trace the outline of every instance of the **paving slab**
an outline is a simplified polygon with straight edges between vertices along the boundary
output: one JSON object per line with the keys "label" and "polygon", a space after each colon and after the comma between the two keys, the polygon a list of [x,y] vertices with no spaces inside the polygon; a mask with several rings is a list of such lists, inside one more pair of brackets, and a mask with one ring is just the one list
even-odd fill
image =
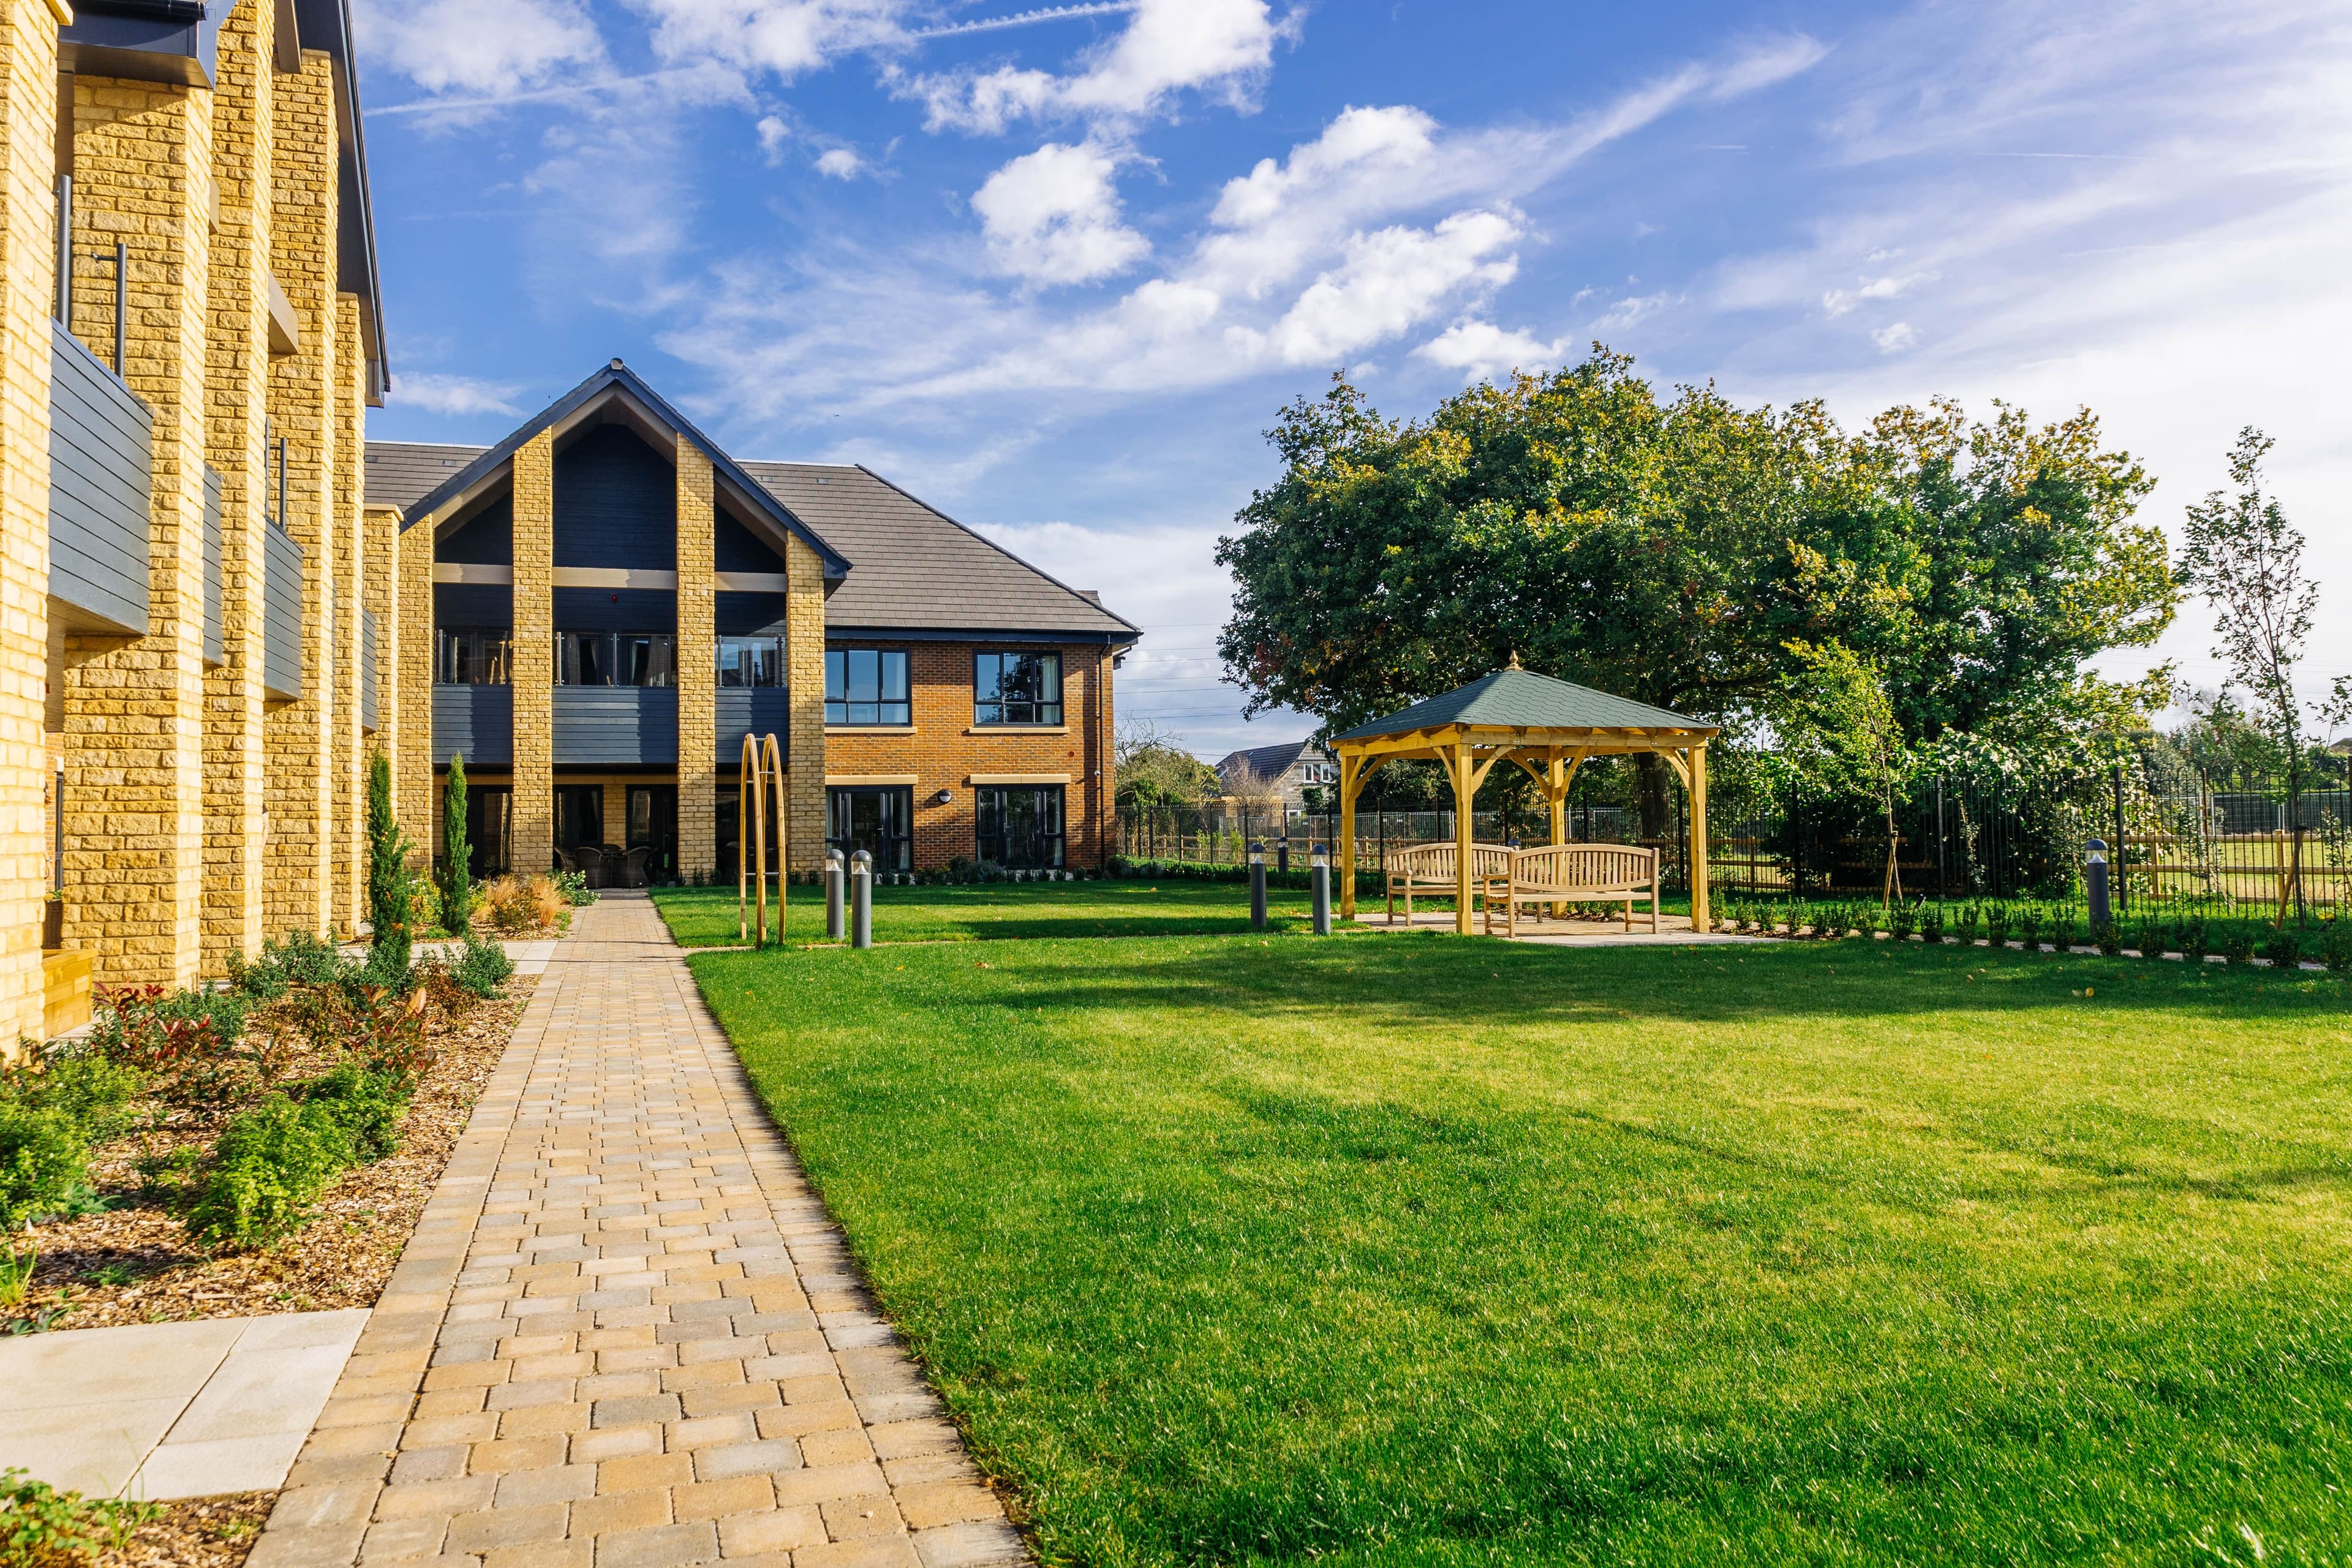
{"label": "paving slab", "polygon": [[366,1309],[58,1331],[0,1340],[0,1468],[19,1467],[51,1485],[89,1494],[159,1500],[276,1489],[283,1484],[371,1318]]}
{"label": "paving slab", "polygon": [[847,1247],[757,1098],[651,903],[642,893],[606,891],[543,956],[540,984],[351,1362],[294,1468],[247,1568],[324,1568],[406,1561],[609,1568],[754,1558],[765,1568],[889,1563],[914,1568],[1030,1563],[1024,1544],[966,1458],[958,1435],[849,1262]]}

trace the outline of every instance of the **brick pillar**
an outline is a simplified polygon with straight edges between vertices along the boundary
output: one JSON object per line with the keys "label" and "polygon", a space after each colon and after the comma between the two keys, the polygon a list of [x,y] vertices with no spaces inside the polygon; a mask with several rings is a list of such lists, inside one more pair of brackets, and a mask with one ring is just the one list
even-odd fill
{"label": "brick pillar", "polygon": [[324,502],[331,517],[333,609],[329,668],[332,680],[331,752],[335,828],[332,839],[333,922],[339,931],[353,933],[365,915],[364,892],[369,853],[365,831],[364,776],[367,752],[360,719],[362,668],[362,565],[363,357],[360,330],[360,302],[355,295],[337,294],[330,301],[336,341],[331,385],[331,461],[323,467]]}
{"label": "brick pillar", "polygon": [[332,502],[336,331],[337,151],[331,58],[321,52],[304,51],[300,73],[279,75],[274,81],[272,268],[291,305],[301,335],[300,351],[272,362],[269,394],[276,435],[287,440],[285,527],[304,553],[300,700],[273,705],[264,719],[269,831],[265,876],[266,923],[272,935],[300,929],[325,936],[333,927],[332,658],[337,638],[333,582],[335,510]]}
{"label": "brick pillar", "polygon": [[1116,851],[1115,772],[1113,763],[1113,738],[1116,732],[1114,705],[1114,649],[1105,647],[1098,655],[1094,674],[1098,685],[1099,709],[1089,726],[1087,744],[1081,751],[1089,773],[1090,797],[1097,817],[1096,840],[1093,866],[1097,871],[1106,869],[1108,857]]}
{"label": "brick pillar", "polygon": [[245,5],[234,12],[221,27],[215,104],[215,179],[220,203],[210,268],[212,331],[207,365],[208,456],[222,477],[222,597],[225,663],[205,673],[204,784],[205,842],[203,957],[205,973],[218,973],[230,951],[252,953],[264,939],[264,855],[267,834],[263,696],[264,524],[271,484],[264,417],[268,384],[268,297],[272,173],[275,6]]}
{"label": "brick pillar", "polygon": [[393,701],[399,709],[400,748],[394,757],[396,795],[404,834],[415,844],[436,842],[439,793],[433,782],[436,756],[433,746],[432,698],[434,648],[433,595],[433,524],[426,519],[397,533],[397,612],[400,626],[396,678],[379,689],[379,701]]}
{"label": "brick pillar", "polygon": [[[153,412],[148,634],[137,638],[68,637],[66,656],[67,942],[91,951],[98,984],[190,984],[202,963],[204,531],[213,93],[186,87],[76,76],[76,247],[84,255],[129,246],[125,379]],[[86,264],[72,323],[85,342],[110,357],[116,325],[111,267]]]}
{"label": "brick pillar", "polygon": [[40,1037],[43,991],[39,946],[49,836],[44,802],[50,772],[44,732],[49,634],[47,617],[50,327],[54,271],[52,184],[55,153],[57,16],[45,5],[18,1],[0,8],[0,274],[8,283],[0,293],[0,1059],[12,1053],[19,1036]]}
{"label": "brick pillar", "polygon": [[554,858],[552,728],[553,634],[551,593],[553,513],[551,432],[542,432],[517,451],[512,465],[513,641],[511,661],[513,689],[512,782],[512,864],[517,872],[534,873],[548,869]]}
{"label": "brick pillar", "polygon": [[788,539],[787,643],[785,652],[790,708],[788,769],[790,869],[814,872],[823,868],[825,824],[824,700],[824,605],[821,558],[796,535]]}
{"label": "brick pillar", "polygon": [[715,876],[717,868],[716,794],[720,769],[730,760],[716,756],[715,509],[712,468],[705,453],[682,437],[677,443],[677,611],[678,705],[678,856],[681,874],[688,879]]}
{"label": "brick pillar", "polygon": [[401,724],[399,681],[401,621],[399,612],[400,564],[396,511],[380,507],[361,512],[362,608],[373,617],[376,632],[375,664],[373,675],[376,694],[375,729],[371,743],[392,758],[394,808],[408,842],[422,853],[430,841],[409,828],[402,808],[402,768],[409,742]]}

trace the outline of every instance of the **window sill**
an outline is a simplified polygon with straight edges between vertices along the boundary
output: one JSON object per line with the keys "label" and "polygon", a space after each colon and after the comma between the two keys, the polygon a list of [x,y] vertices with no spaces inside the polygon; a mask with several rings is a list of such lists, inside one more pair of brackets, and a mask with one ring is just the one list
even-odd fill
{"label": "window sill", "polygon": [[963,731],[968,735],[1022,734],[1066,734],[1071,731],[1068,725],[1040,725],[1001,724],[997,725],[975,725]]}
{"label": "window sill", "polygon": [[914,724],[899,725],[841,725],[826,724],[824,729],[826,735],[912,735],[918,731]]}

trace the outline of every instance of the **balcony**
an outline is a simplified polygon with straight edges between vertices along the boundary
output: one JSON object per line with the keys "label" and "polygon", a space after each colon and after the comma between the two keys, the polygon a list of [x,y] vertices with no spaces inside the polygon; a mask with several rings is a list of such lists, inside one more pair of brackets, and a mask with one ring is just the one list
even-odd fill
{"label": "balcony", "polygon": [[436,684],[433,689],[433,726],[430,752],[436,765],[445,765],[454,754],[470,766],[509,767],[512,761],[512,688],[508,685]]}
{"label": "balcony", "polygon": [[717,763],[723,774],[739,766],[743,738],[748,734],[776,734],[781,746],[789,749],[790,701],[788,689],[781,687],[723,688],[716,691]]}
{"label": "balcony", "polygon": [[86,630],[144,637],[149,626],[152,416],[147,406],[67,330],[52,321],[49,557],[48,595],[65,606],[67,622]]}
{"label": "balcony", "polygon": [[673,687],[612,687],[555,686],[552,694],[552,753],[555,765],[676,765],[677,759],[677,692]]}

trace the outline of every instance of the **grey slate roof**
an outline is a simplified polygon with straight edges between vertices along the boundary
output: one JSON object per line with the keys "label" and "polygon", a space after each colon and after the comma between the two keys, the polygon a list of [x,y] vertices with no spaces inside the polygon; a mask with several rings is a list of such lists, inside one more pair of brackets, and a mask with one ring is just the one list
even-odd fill
{"label": "grey slate roof", "polygon": [[[830,626],[890,629],[1067,632],[1132,642],[1139,629],[1106,610],[1088,594],[1065,585],[858,466],[743,461],[738,466],[855,564],[826,603]],[[374,441],[367,448],[366,505],[408,510],[488,450],[485,447]]]}
{"label": "grey slate roof", "polygon": [[1255,778],[1264,781],[1277,779],[1286,773],[1312,743],[1308,739],[1295,742],[1237,751],[1229,754],[1219,763],[1216,769],[1220,775],[1231,779],[1237,769],[1245,767]]}
{"label": "grey slate roof", "polygon": [[1123,643],[1137,639],[1139,628],[859,466],[743,461],[740,467],[850,559],[854,568],[827,601],[827,625],[838,627],[992,632],[1036,631],[1095,636]]}
{"label": "grey slate roof", "polygon": [[366,448],[365,506],[395,508],[404,512],[415,503],[481,454],[483,447],[381,441],[369,441]]}
{"label": "grey slate roof", "polygon": [[1524,669],[1509,668],[1343,732],[1335,741],[1365,740],[1457,724],[1560,729],[1677,729],[1715,733],[1717,725]]}

